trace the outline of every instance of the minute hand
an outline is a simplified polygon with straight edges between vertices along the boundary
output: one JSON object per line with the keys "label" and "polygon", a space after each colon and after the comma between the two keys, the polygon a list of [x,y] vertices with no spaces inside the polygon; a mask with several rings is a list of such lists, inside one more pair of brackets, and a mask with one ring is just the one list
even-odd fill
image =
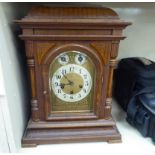
{"label": "minute hand", "polygon": [[70,85],[74,84],[73,83],[73,81],[69,80],[66,75],[63,76],[66,78]]}

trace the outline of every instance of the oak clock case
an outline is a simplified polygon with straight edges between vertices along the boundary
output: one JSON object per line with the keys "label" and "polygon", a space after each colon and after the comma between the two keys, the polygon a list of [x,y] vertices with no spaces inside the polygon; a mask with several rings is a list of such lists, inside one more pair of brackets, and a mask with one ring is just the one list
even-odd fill
{"label": "oak clock case", "polygon": [[29,146],[35,146],[39,144],[61,143],[72,142],[81,142],[98,141],[117,142],[121,142],[121,136],[111,115],[112,96],[111,92],[112,88],[113,69],[116,67],[116,59],[118,52],[119,42],[125,38],[122,34],[122,30],[131,23],[120,20],[117,14],[112,10],[108,8],[100,8],[60,7],[33,7],[23,19],[15,21],[22,27],[22,33],[19,37],[25,41],[27,61],[29,73],[31,81],[31,116],[22,139],[22,145],[26,147]]}

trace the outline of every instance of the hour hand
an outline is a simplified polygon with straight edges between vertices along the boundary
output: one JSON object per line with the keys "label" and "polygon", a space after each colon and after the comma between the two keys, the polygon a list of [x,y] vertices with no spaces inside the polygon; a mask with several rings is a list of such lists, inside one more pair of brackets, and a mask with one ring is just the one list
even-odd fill
{"label": "hour hand", "polygon": [[65,86],[66,85],[72,85],[69,83],[60,83],[60,86],[62,90]]}

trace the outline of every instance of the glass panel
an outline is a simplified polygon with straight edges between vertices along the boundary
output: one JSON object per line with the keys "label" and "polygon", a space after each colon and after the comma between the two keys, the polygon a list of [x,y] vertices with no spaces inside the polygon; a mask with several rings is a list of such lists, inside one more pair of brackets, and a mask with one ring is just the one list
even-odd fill
{"label": "glass panel", "polygon": [[49,81],[50,97],[50,101],[52,112],[89,112],[93,111],[93,95],[95,76],[95,67],[90,58],[85,54],[81,52],[77,51],[70,51],[62,53],[61,54],[57,56],[53,62],[51,63],[49,71]]}

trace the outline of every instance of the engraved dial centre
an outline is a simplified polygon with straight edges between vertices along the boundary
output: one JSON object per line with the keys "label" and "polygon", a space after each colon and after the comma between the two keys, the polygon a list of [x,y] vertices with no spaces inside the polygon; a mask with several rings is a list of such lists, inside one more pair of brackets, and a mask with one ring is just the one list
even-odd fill
{"label": "engraved dial centre", "polygon": [[61,78],[60,82],[60,86],[61,84],[63,87],[63,89],[62,89],[64,93],[69,94],[75,94],[81,91],[82,87],[84,83],[84,82],[82,78],[79,74],[75,73],[69,73],[67,74]]}

